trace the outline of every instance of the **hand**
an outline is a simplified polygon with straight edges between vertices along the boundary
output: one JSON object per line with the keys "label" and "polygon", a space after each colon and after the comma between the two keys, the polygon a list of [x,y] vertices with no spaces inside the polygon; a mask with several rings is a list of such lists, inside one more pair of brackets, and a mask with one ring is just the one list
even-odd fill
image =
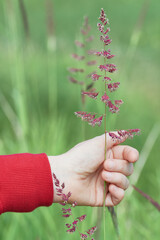
{"label": "hand", "polygon": [[[72,194],[70,198],[70,202],[76,201],[78,205],[101,206],[103,205],[104,193],[104,181],[108,182],[107,183],[106,196],[105,201],[107,206],[112,206],[116,205],[121,202],[124,196],[124,191],[128,188],[129,184],[127,177],[133,173],[133,162],[137,161],[139,156],[138,151],[130,146],[122,145],[118,145],[118,142],[112,140],[112,138],[107,135],[107,153],[106,160],[104,159],[105,151],[105,134],[80,143],[67,152],[61,155],[57,156],[53,156],[49,157],[49,160],[51,167],[52,172],[54,172],[61,183],[65,183],[64,193],[68,193],[70,191]],[[54,188],[54,202],[58,202],[62,199],[56,195],[56,191]],[[122,142],[126,140],[123,138]]]}

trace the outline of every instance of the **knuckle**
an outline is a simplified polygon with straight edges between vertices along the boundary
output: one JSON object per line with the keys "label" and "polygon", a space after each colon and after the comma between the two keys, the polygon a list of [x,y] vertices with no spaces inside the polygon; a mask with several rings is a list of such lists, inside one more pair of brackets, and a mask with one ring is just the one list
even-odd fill
{"label": "knuckle", "polygon": [[123,200],[124,196],[124,190],[120,189],[122,190],[117,191],[117,196],[113,197],[113,201],[114,205],[117,205]]}
{"label": "knuckle", "polygon": [[120,182],[121,186],[124,185],[125,180],[124,177],[125,179],[124,175],[121,175],[120,178]]}
{"label": "knuckle", "polygon": [[107,160],[105,164],[106,169],[109,170],[113,170],[114,168],[114,162],[111,160]]}
{"label": "knuckle", "polygon": [[110,184],[109,186],[109,190],[110,192],[114,192],[116,195],[117,191],[117,186],[116,188],[114,184]]}
{"label": "knuckle", "polygon": [[123,173],[124,173],[124,168],[125,170],[124,164],[120,164],[119,169],[120,172]]}

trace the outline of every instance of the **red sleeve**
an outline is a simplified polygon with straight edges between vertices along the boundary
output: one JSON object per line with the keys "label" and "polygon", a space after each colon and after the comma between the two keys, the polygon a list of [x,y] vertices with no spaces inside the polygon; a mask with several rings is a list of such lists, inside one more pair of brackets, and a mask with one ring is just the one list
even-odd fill
{"label": "red sleeve", "polygon": [[31,211],[40,206],[50,206],[53,202],[53,187],[52,176],[50,166],[47,155],[43,153],[41,154],[34,154],[24,153],[26,154],[2,155],[0,157],[0,214],[6,212],[27,212]]}

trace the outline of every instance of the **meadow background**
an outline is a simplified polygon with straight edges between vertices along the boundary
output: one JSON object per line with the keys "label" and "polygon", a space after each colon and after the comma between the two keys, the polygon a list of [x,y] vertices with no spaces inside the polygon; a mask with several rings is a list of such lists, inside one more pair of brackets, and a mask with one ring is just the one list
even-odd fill
{"label": "meadow background", "polygon": [[[111,28],[111,34],[113,41],[111,47],[113,53],[117,55],[114,61],[118,67],[116,78],[121,84],[118,94],[124,103],[119,114],[116,119],[110,118],[110,129],[141,128],[142,135],[126,142],[140,150],[140,160],[135,166],[135,174],[129,180],[160,203],[160,179],[159,175],[160,169],[160,95],[160,70],[159,66],[160,58],[160,36],[159,13],[160,5],[159,0],[134,0],[90,1],[83,0],[79,1],[45,0],[41,1],[13,0],[0,0],[0,154],[8,154],[25,152],[36,153],[46,152],[49,156],[63,153],[82,140],[81,123],[72,113],[81,109],[80,96],[80,89],[75,85],[69,83],[67,68],[76,64],[70,56],[76,49],[74,43],[75,39],[79,37],[79,30],[82,24],[84,15],[88,16],[92,29],[92,33],[95,37],[93,47],[98,47],[98,32],[96,26],[101,7],[105,9],[110,20]],[[39,240],[79,239],[78,235],[68,235],[65,231],[65,223],[61,216],[60,205],[54,204],[49,208],[40,208],[31,213],[18,214],[13,213],[2,214],[0,218],[0,240],[30,239]],[[159,212],[149,203],[130,187],[123,202],[117,208],[119,219],[120,232],[123,240],[133,239],[142,240],[159,239],[160,231],[160,219]],[[97,209],[88,207],[77,207],[74,214],[87,213],[87,219],[82,226],[83,230],[97,224]],[[103,133],[103,128],[92,128],[86,124],[87,139]],[[107,213],[107,239],[116,239],[110,216]],[[87,106],[101,111],[101,106],[95,105],[93,100],[89,100]],[[23,3],[25,7],[25,12],[23,12]],[[96,239],[101,239],[101,234]]]}

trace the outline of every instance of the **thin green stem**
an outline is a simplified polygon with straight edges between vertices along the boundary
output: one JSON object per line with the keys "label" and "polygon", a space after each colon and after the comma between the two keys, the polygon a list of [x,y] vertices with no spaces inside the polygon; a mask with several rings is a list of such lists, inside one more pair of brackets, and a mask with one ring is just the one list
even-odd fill
{"label": "thin green stem", "polygon": [[[105,230],[106,222],[106,215],[105,217],[106,213],[105,215],[106,211],[105,205],[106,195],[106,188],[107,184],[105,180],[104,183],[104,193],[103,208],[103,212],[104,228],[104,240],[105,240],[106,236],[106,228]],[[105,109],[104,120],[104,124],[105,140],[105,149],[104,160],[106,160],[107,152],[107,131],[106,133],[107,127],[107,118],[106,116],[107,112],[106,103],[105,105]],[[106,83],[104,80],[105,86],[105,95],[107,90],[106,86]],[[104,56],[104,64],[106,64],[106,60]],[[105,43],[104,45],[104,51],[105,49]],[[105,78],[106,76],[106,70],[105,72]]]}
{"label": "thin green stem", "polygon": [[[77,231],[78,230],[80,236],[81,238],[81,234],[79,229],[77,225],[76,226]],[[71,214],[73,221],[74,223],[75,220],[72,213]]]}
{"label": "thin green stem", "polygon": [[[105,205],[106,191],[106,186],[107,184],[104,180],[104,193],[103,208],[103,213],[104,227],[104,240],[105,240],[106,234],[106,228],[105,230],[106,223],[106,219],[105,217],[106,213],[105,215],[106,211]],[[104,121],[104,125],[105,139],[105,153],[104,158],[106,161],[107,147],[107,137],[106,130],[107,126],[106,115],[106,109],[107,111],[106,106],[105,104],[105,108]],[[105,94],[106,92],[106,83],[105,85]]]}
{"label": "thin green stem", "polygon": [[[86,136],[85,132],[86,132],[85,122],[83,120],[82,122],[82,137],[83,139],[82,140],[84,141]],[[82,111],[85,112],[85,103],[83,99],[82,102]],[[84,97],[86,96],[82,96],[82,98]]]}

